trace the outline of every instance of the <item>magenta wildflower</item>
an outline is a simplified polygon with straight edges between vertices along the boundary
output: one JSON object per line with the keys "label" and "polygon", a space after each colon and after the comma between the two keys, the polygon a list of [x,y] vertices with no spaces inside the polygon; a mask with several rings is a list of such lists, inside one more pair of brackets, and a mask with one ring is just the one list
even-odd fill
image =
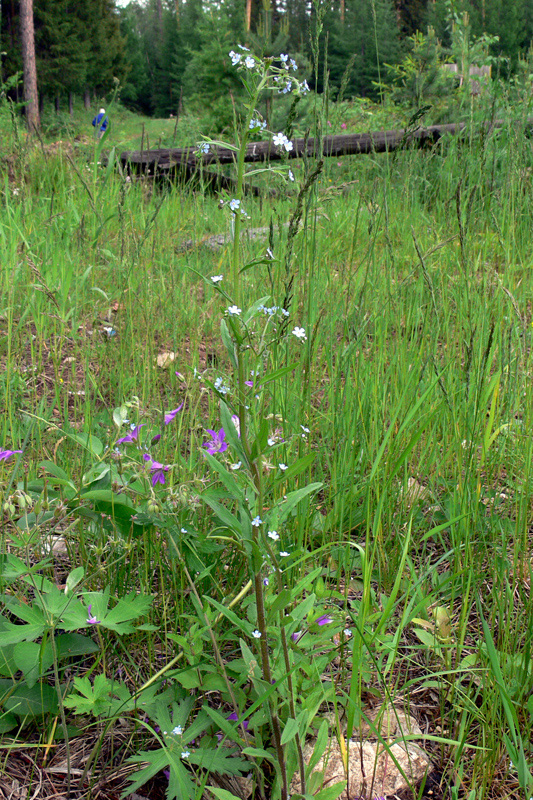
{"label": "magenta wildflower", "polygon": [[249,387],[252,388],[254,384],[252,380],[248,381],[244,381],[244,384]]}
{"label": "magenta wildflower", "polygon": [[175,418],[177,414],[181,411],[184,405],[183,401],[177,408],[165,414],[164,419],[164,423],[165,425],[169,425]]}
{"label": "magenta wildflower", "polygon": [[140,430],[146,423],[142,423],[134,427],[126,436],[119,439],[116,443],[118,444],[127,443],[131,443],[137,441]]}
{"label": "magenta wildflower", "polygon": [[88,605],[88,614],[87,623],[93,625],[99,624],[102,622],[94,616],[91,611],[92,607],[92,604]]}
{"label": "magenta wildflower", "polygon": [[207,448],[207,452],[212,455],[224,452],[228,449],[228,444],[225,440],[225,432],[222,427],[218,432],[218,433],[210,429],[205,429],[212,439],[203,445],[203,446]]}
{"label": "magenta wildflower", "polygon": [[149,454],[143,454],[143,460],[151,462],[150,469],[151,473],[152,485],[154,488],[158,483],[163,484],[165,483],[165,473],[170,469],[170,465],[164,465],[159,462],[153,460]]}
{"label": "magenta wildflower", "polygon": [[326,614],[321,616],[316,620],[316,623],[320,626],[327,624],[333,623],[333,619],[330,615]]}
{"label": "magenta wildflower", "polygon": [[0,450],[0,461],[6,461],[11,458],[14,454],[21,453],[22,453],[22,450]]}

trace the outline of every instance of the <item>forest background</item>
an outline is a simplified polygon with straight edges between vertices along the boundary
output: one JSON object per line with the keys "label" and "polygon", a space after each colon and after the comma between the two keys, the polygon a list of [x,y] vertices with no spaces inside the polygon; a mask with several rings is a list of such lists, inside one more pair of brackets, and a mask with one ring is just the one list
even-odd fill
{"label": "forest background", "polygon": [[[233,112],[228,96],[238,98],[242,88],[227,52],[239,42],[248,42],[259,55],[276,55],[284,51],[295,58],[313,90],[321,92],[327,79],[333,99],[343,96],[379,99],[385,85],[395,84],[403,89],[401,97],[415,107],[448,91],[437,67],[440,62],[491,64],[493,77],[511,78],[526,62],[533,37],[533,4],[528,0],[378,0],[333,0],[324,16],[320,70],[313,72],[310,34],[311,4],[308,0],[229,0],[221,3],[208,0],[147,0],[120,7],[112,0],[34,0],[35,41],[40,109],[73,110],[76,99],[83,97],[86,110],[118,91],[120,101],[130,110],[157,117],[179,116],[184,110],[203,117],[202,124],[215,131],[232,124]],[[1,1],[1,83],[13,99],[22,101],[22,61],[19,30],[19,0]],[[454,21],[461,20],[460,36],[454,35]],[[477,43],[477,51],[468,53],[473,41]],[[427,93],[422,97],[420,75]]]}

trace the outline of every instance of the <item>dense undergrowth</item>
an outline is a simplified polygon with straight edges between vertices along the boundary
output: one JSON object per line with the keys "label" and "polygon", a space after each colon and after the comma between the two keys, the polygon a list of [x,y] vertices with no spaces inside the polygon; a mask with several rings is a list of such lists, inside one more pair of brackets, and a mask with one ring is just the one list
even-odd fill
{"label": "dense undergrowth", "polygon": [[[330,732],[346,740],[356,734],[368,699],[422,703],[426,742],[452,798],[531,797],[531,504],[532,186],[533,157],[526,131],[527,103],[507,102],[500,96],[498,114],[507,124],[488,133],[485,125],[496,113],[488,98],[473,99],[467,135],[424,151],[408,150],[316,163],[296,160],[252,180],[266,188],[258,198],[239,194],[221,199],[177,186],[130,180],[116,169],[113,151],[105,167],[98,144],[53,149],[17,135],[2,183],[0,349],[2,539],[0,676],[4,766],[22,744],[95,738],[82,783],[94,758],[111,777],[128,757],[146,764],[129,789],[168,769],[168,797],[202,796],[211,774],[251,772],[256,797],[287,796],[287,781],[299,769],[302,742],[323,728],[326,710],[340,721]],[[116,752],[102,745],[119,718],[128,729],[127,744]],[[226,245],[215,248],[209,237],[227,233]]]}

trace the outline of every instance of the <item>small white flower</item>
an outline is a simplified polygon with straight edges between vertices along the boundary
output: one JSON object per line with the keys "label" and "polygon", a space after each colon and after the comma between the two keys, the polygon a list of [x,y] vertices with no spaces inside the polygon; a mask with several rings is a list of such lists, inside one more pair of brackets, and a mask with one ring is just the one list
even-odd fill
{"label": "small white flower", "polygon": [[210,280],[214,283],[218,283],[223,279],[223,275],[213,275],[215,276],[211,276]]}
{"label": "small white flower", "polygon": [[279,557],[288,557],[290,554],[290,552],[285,551],[281,551],[279,555],[281,556]]}
{"label": "small white flower", "polygon": [[182,726],[178,725],[172,730],[172,734],[177,735],[181,735],[183,732]]}
{"label": "small white flower", "polygon": [[288,467],[286,464],[282,463],[281,463],[278,465],[280,470],[285,471],[289,468]]}
{"label": "small white flower", "polygon": [[239,48],[240,49],[247,52],[250,52],[250,49],[244,46],[239,44],[238,46]]}
{"label": "small white flower", "polygon": [[259,515],[257,515],[251,522],[252,526],[257,527],[259,527],[262,523],[262,521]]}
{"label": "small white flower", "polygon": [[294,174],[293,173],[291,169],[289,169],[288,172],[288,177],[290,181],[294,182],[295,180]]}
{"label": "small white flower", "polygon": [[267,444],[270,446],[274,446],[276,444],[276,440],[274,438],[270,438],[267,440]]}
{"label": "small white flower", "polygon": [[228,393],[229,391],[229,387],[227,387],[223,384],[223,380],[220,376],[215,380],[214,384],[214,388],[222,394],[224,395]]}
{"label": "small white flower", "polygon": [[17,187],[15,187],[14,189],[13,187],[12,193],[14,196],[18,196],[20,191],[21,190]]}
{"label": "small white flower", "polygon": [[267,248],[266,253],[267,257],[272,260],[274,259],[274,256],[271,249],[269,248]]}
{"label": "small white flower", "polygon": [[190,757],[190,753],[187,749],[186,751],[181,752],[181,759],[187,759]]}
{"label": "small white flower", "polygon": [[308,93],[310,90],[310,89],[306,80],[305,80],[301,83],[300,88],[301,92],[304,94]]}
{"label": "small white flower", "polygon": [[282,54],[284,53],[280,54],[280,60],[284,63],[286,63],[287,62],[289,58],[287,54]]}
{"label": "small white flower", "polygon": [[307,339],[306,333],[304,328],[296,326],[292,331],[292,334],[297,338],[302,341],[308,340]]}
{"label": "small white flower", "polygon": [[252,632],[252,636],[257,639],[261,638],[261,632],[257,629]]}
{"label": "small white flower", "polygon": [[242,465],[242,463],[240,460],[239,462],[231,464],[230,466],[231,470],[235,471],[239,469]]}
{"label": "small white flower", "polygon": [[246,68],[251,69],[255,68],[255,63],[256,63],[254,58],[248,55],[245,59],[245,64]]}
{"label": "small white flower", "polygon": [[352,635],[352,630],[348,628],[345,628],[343,632],[345,636],[345,637],[350,638]]}
{"label": "small white flower", "polygon": [[241,200],[233,198],[235,199],[230,200],[229,205],[230,210],[234,212],[238,210],[240,206],[240,201]]}
{"label": "small white flower", "polygon": [[286,317],[289,317],[290,313],[289,311],[285,309],[281,309],[281,313]]}
{"label": "small white flower", "polygon": [[186,533],[188,532],[186,528],[182,527],[181,529],[181,533],[185,534]]}
{"label": "small white flower", "polygon": [[303,425],[300,425],[301,428],[304,433],[309,433],[310,431],[311,430],[307,427]]}
{"label": "small white flower", "polygon": [[277,531],[268,531],[267,535],[270,538],[274,541],[278,541],[280,537]]}
{"label": "small white flower", "polygon": [[273,136],[273,142],[276,146],[285,148],[286,152],[293,150],[293,143],[287,138],[283,132],[279,132]]}
{"label": "small white flower", "polygon": [[242,313],[242,309],[238,308],[236,305],[232,305],[227,309],[227,313],[231,316],[238,316]]}
{"label": "small white flower", "polygon": [[233,66],[237,65],[240,61],[242,57],[242,55],[237,53],[232,50],[232,51],[229,52],[229,55],[232,61]]}

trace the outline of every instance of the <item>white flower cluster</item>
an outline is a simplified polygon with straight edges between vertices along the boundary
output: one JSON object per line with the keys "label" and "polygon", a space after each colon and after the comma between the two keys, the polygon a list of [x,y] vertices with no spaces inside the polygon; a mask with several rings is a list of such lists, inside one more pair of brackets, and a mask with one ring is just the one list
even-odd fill
{"label": "white flower cluster", "polygon": [[284,148],[288,152],[293,151],[293,143],[287,138],[283,132],[279,132],[273,136],[273,142],[277,147]]}

